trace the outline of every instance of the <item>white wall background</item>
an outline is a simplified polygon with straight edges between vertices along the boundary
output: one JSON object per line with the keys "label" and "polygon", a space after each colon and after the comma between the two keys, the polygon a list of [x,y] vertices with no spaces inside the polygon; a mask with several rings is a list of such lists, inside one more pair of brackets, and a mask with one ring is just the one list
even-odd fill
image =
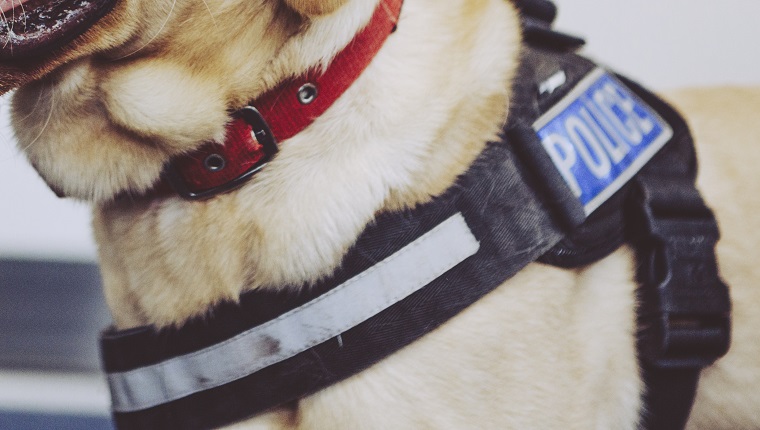
{"label": "white wall background", "polygon": [[[734,84],[760,84],[760,0],[555,0],[560,8],[557,28],[588,38],[586,53],[620,71],[656,89],[690,86]],[[10,132],[7,117],[7,103],[0,99],[0,257],[48,258],[70,260],[94,260],[95,248],[89,230],[89,211],[85,205],[56,198],[18,154]]]}

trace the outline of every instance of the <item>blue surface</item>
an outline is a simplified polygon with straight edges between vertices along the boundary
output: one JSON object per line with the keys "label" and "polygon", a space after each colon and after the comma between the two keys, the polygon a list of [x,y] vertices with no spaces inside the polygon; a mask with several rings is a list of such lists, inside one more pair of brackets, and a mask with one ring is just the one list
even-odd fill
{"label": "blue surface", "polygon": [[560,106],[537,121],[537,135],[570,188],[584,207],[606,191],[619,178],[632,175],[670,138],[672,130],[653,110],[616,79],[606,73],[598,73],[598,77],[591,76],[563,101]]}
{"label": "blue surface", "polygon": [[90,417],[67,415],[0,411],[0,430],[114,430],[110,417]]}

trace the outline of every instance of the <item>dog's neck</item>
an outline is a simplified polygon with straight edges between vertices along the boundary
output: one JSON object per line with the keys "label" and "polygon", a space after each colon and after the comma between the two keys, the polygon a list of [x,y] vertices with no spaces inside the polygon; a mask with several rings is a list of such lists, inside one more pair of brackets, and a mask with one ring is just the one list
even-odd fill
{"label": "dog's neck", "polygon": [[[100,203],[95,210],[94,223],[106,294],[118,328],[149,324],[160,326],[175,325],[204,314],[219,301],[236,300],[242,291],[259,288],[299,288],[332,273],[357,236],[379,211],[407,208],[425,201],[449,188],[505,122],[510,84],[518,61],[520,21],[510,4],[501,0],[457,0],[442,6],[438,0],[406,0],[398,28],[363,74],[329,110],[306,129],[283,144],[276,158],[252,181],[236,191],[204,202],[188,202],[178,198],[129,203]],[[242,105],[258,92],[271,88],[295,70],[303,71],[338,52],[368,22],[377,1],[352,0],[336,13],[318,18],[308,29],[287,40],[253,89],[236,88],[228,105]],[[146,163],[140,171],[148,188],[161,168]],[[129,88],[130,81],[101,82],[100,87],[109,89],[118,83]],[[123,124],[122,111],[111,109],[111,120]],[[120,133],[117,146],[134,135]],[[113,102],[113,90],[106,99],[107,110]],[[184,136],[191,138],[196,130],[183,130]],[[223,132],[224,119],[218,120],[221,128],[211,134]],[[166,82],[151,83],[158,89]],[[118,182],[117,172],[109,174]]]}
{"label": "dog's neck", "polygon": [[284,81],[274,89],[259,97],[248,106],[237,111],[228,125],[224,142],[208,142],[194,152],[181,155],[172,160],[166,176],[170,183],[162,182],[146,198],[159,198],[172,190],[186,198],[195,200],[211,198],[221,193],[230,192],[253,178],[271,159],[277,151],[277,142],[287,140],[300,133],[328,110],[361,75],[396,28],[403,0],[381,0],[368,23],[330,63],[324,70],[314,69],[300,76]]}

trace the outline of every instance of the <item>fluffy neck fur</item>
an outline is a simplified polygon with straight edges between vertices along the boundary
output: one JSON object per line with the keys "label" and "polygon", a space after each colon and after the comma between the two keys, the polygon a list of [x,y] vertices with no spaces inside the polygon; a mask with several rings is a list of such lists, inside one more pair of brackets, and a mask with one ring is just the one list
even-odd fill
{"label": "fluffy neck fur", "polygon": [[[305,131],[282,144],[280,154],[251,182],[237,191],[203,202],[188,202],[175,198],[129,203],[112,203],[113,195],[128,189],[138,193],[153,186],[167,158],[223,135],[228,109],[240,106],[285,78],[330,60],[370,18],[377,0],[352,0],[330,15],[303,19],[275,1],[255,2],[209,1],[210,14],[201,8],[180,7],[160,35],[149,42],[130,43],[109,51],[110,61],[88,57],[17,93],[13,105],[19,143],[52,187],[95,203],[94,223],[107,299],[119,328],[148,324],[159,326],[176,325],[202,314],[219,301],[234,300],[245,290],[307,285],[331,273],[364,227],[381,211],[412,206],[444,191],[463,172],[505,120],[510,84],[519,51],[519,24],[512,6],[502,0],[455,0],[442,5],[438,0],[406,0],[399,27],[361,78],[329,110]],[[145,52],[144,57],[115,60],[138,49]],[[230,27],[222,33],[211,28],[221,22]],[[196,25],[197,31],[177,31],[181,25]]]}

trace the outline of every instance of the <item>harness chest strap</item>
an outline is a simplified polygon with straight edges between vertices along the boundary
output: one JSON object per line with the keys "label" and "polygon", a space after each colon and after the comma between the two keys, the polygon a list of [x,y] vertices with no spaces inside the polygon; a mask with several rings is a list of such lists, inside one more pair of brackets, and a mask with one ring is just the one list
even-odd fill
{"label": "harness chest strap", "polygon": [[[124,333],[106,332],[102,340],[103,356],[116,406],[114,417],[119,428],[159,429],[184,428],[210,428],[241,419],[310,394],[359,372],[434,329],[507,279],[530,261],[540,256],[563,236],[541,201],[523,183],[512,152],[507,145],[496,143],[483,154],[489,159],[475,170],[473,177],[460,182],[468,193],[451,192],[416,211],[380,215],[375,225],[367,229],[345,259],[341,269],[331,278],[295,297],[261,291],[243,294],[239,305],[227,304],[215,309],[210,320],[192,322],[178,331],[156,332],[148,327]],[[350,303],[361,303],[371,298],[363,294],[350,300],[337,300],[345,289],[362,284],[372,277],[391,281],[380,288],[361,288],[362,293],[372,289],[382,291],[390,285],[408,286],[392,296],[399,302],[371,302],[367,313],[351,318],[352,328],[336,322],[330,330],[320,325],[321,338],[310,337],[294,347],[292,337],[308,331],[313,322],[302,309],[313,309],[315,300],[333,310],[319,313],[322,320],[331,320]],[[254,363],[238,355],[232,364],[239,379],[229,382],[212,378],[221,363],[190,365],[188,359],[205,354],[220,343],[227,345],[254,335],[249,354],[262,358]],[[415,258],[414,248],[428,253],[432,248],[455,253],[429,269]],[[182,397],[163,394],[161,405],[146,405],[140,397],[143,385],[157,386],[150,392],[186,394]],[[426,278],[412,283],[396,278],[397,263]],[[204,381],[213,386],[197,384],[188,391],[171,390],[175,375],[182,381]],[[290,330],[278,331],[279,337],[258,334],[285,319]],[[451,284],[461,280],[462,288],[452,292],[457,299],[451,299]],[[496,179],[498,185],[494,186],[475,177]],[[480,202],[487,202],[489,217],[483,214]],[[262,369],[249,374],[248,369]],[[526,222],[514,222],[515,217]]]}

